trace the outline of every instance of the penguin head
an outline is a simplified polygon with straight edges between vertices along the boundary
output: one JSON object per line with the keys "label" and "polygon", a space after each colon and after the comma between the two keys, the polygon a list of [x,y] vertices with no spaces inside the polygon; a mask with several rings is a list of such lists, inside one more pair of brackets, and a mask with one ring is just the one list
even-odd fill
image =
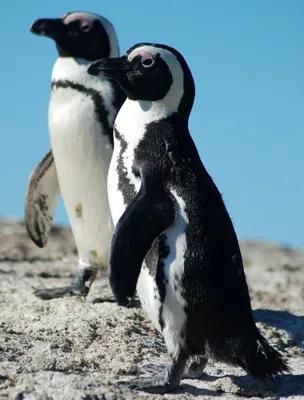
{"label": "penguin head", "polygon": [[164,45],[148,43],[141,43],[130,48],[122,57],[116,58],[99,60],[92,63],[88,70],[88,74],[99,76],[103,75],[116,80],[130,100],[158,102],[163,102],[168,107],[177,109],[182,106],[190,113],[193,104],[195,93],[195,88],[193,78],[190,70],[183,56],[176,50],[168,46]]}
{"label": "penguin head", "polygon": [[87,60],[92,61],[105,57],[117,57],[119,54],[117,35],[111,23],[106,19],[96,14],[81,12],[74,12],[66,14],[63,18],[47,19],[38,19],[31,26],[30,31],[36,35],[49,37],[55,41],[59,56],[66,57],[81,58]]}

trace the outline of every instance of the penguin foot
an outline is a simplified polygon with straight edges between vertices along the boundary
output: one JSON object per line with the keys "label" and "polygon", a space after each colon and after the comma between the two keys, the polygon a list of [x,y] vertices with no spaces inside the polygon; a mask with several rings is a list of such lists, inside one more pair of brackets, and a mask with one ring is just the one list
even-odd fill
{"label": "penguin foot", "polygon": [[132,297],[129,302],[126,306],[128,308],[135,308],[135,307],[139,308],[140,302],[136,301],[135,298],[136,297]]}
{"label": "penguin foot", "polygon": [[79,271],[78,272],[73,279],[70,285],[62,287],[56,288],[50,288],[38,289],[34,290],[34,295],[44,300],[48,300],[56,298],[76,296],[80,296],[85,297],[88,293],[97,273],[97,269],[92,267],[88,267]]}
{"label": "penguin foot", "polygon": [[156,376],[152,377],[146,377],[138,378],[128,382],[118,382],[119,384],[124,386],[130,389],[152,393],[162,394],[166,393],[171,392],[177,389],[179,385],[179,381],[172,382],[168,381],[162,376]]}
{"label": "penguin foot", "polygon": [[159,375],[154,375],[150,377],[140,377],[128,382],[117,382],[131,389],[153,393],[162,394],[174,391],[178,388],[186,363],[186,359],[182,358],[177,361],[172,363],[165,371],[165,372]]}
{"label": "penguin foot", "polygon": [[113,303],[117,302],[117,301],[114,296],[106,296],[108,297],[98,298],[93,299],[92,303],[95,304],[109,302],[109,303]]}
{"label": "penguin foot", "polygon": [[48,300],[56,298],[66,297],[77,296],[82,296],[84,297],[88,295],[89,289],[87,286],[83,285],[76,285],[71,284],[71,285],[63,287],[55,288],[50,288],[38,289],[34,290],[34,295],[44,300]]}
{"label": "penguin foot", "polygon": [[194,356],[196,357],[191,357],[188,362],[186,368],[186,370],[183,375],[183,379],[199,379],[203,374],[208,360],[206,358],[199,356]]}
{"label": "penguin foot", "polygon": [[[117,302],[116,298],[113,296],[107,296],[109,297],[97,298],[92,301],[93,304],[95,304],[109,302],[109,303],[113,303]],[[129,303],[128,303],[123,307],[132,308],[140,308],[140,301],[136,300],[134,297],[130,299]]]}

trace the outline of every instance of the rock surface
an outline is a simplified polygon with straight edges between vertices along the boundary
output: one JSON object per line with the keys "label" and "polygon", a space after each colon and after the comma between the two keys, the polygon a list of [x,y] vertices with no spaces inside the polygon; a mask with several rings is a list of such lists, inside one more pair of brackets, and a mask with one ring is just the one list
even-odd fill
{"label": "rock surface", "polygon": [[207,364],[205,376],[200,380],[183,380],[179,390],[173,394],[153,395],[128,390],[117,385],[117,381],[130,379],[138,374],[147,374],[160,368],[168,361],[162,339],[140,309],[128,309],[119,307],[114,303],[93,304],[92,299],[111,295],[106,277],[100,277],[95,281],[86,299],[68,298],[43,301],[33,296],[33,289],[41,286],[52,287],[68,283],[77,268],[75,246],[69,229],[55,226],[46,249],[39,249],[29,240],[23,223],[0,220],[0,399],[78,400],[155,399],[209,399],[219,397],[229,400],[245,397],[255,399],[304,399],[304,252],[260,242],[248,241],[241,243],[255,319],[263,334],[284,356],[292,369],[293,374],[283,376],[270,382],[258,382],[249,377],[240,369],[211,361]]}

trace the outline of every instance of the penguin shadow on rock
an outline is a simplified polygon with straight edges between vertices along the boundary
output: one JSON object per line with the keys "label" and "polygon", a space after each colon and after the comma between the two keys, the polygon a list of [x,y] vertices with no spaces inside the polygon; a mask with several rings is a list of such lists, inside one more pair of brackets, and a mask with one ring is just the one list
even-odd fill
{"label": "penguin shadow on rock", "polygon": [[[289,395],[304,395],[304,374],[297,375],[293,374],[291,375],[284,375],[277,379],[259,383],[258,394],[257,391],[256,383],[250,376],[237,376],[227,375],[244,393],[249,391],[257,396],[262,397],[274,396],[283,397]],[[290,339],[281,347],[294,346],[304,349],[304,316],[298,316],[286,311],[263,309],[257,309],[252,312],[253,314],[255,321],[264,323],[268,326],[274,327],[288,332]]]}
{"label": "penguin shadow on rock", "polygon": [[232,382],[240,388],[240,395],[246,395],[247,392],[250,396],[267,397],[271,396],[275,396],[275,398],[284,398],[282,397],[293,395],[293,396],[304,395],[304,373],[299,375],[284,375],[279,378],[281,379],[275,379],[267,381],[259,382],[257,387],[257,384],[251,377],[247,376],[242,376],[224,375],[227,377],[231,378]]}
{"label": "penguin shadow on rock", "polygon": [[195,86],[191,72],[182,55],[176,50],[166,45],[143,43],[131,47],[122,57],[103,59],[93,62],[87,72],[95,76],[104,76],[116,80],[128,97],[117,114],[114,129],[114,149],[108,177],[108,195],[113,222],[115,227],[110,250],[109,280],[114,295],[119,305],[127,306],[137,290],[143,308],[158,331],[162,334],[171,363],[159,373],[154,373],[150,376],[140,376],[132,381],[119,383],[134,389],[155,393],[165,393],[178,389],[182,378],[198,378],[202,376],[208,358],[243,368],[250,375],[257,379],[267,379],[289,372],[289,368],[278,351],[273,348],[261,334],[254,322],[239,244],[231,220],[218,189],[203,165],[188,129],[188,120],[194,102]]}
{"label": "penguin shadow on rock", "polygon": [[[258,389],[255,380],[248,376],[242,376],[224,375],[227,377],[231,378],[232,382],[236,384],[242,391],[240,394],[248,392],[260,397],[266,397],[273,396],[282,397],[290,395],[304,395],[304,374],[283,375],[278,379],[268,381],[260,382]],[[263,309],[257,309],[253,311],[253,315],[256,322],[261,322],[270,327],[274,327],[288,332],[289,338],[287,343],[282,344],[281,348],[295,346],[304,349],[304,316],[298,316],[286,311]]]}
{"label": "penguin shadow on rock", "polygon": [[51,80],[51,92],[48,115],[49,130],[51,142],[51,149],[39,163],[30,176],[25,200],[25,224],[30,237],[37,246],[44,247],[47,242],[59,193],[61,192],[77,248],[79,269],[69,286],[38,289],[34,292],[37,297],[45,300],[67,296],[86,296],[99,268],[107,270],[110,243],[113,231],[113,225],[109,208],[107,193],[107,174],[113,150],[113,125],[116,115],[126,96],[115,81],[111,81],[105,77],[99,78],[87,74],[87,68],[92,61],[105,57],[119,57],[118,41],[115,29],[108,20],[96,14],[80,12],[72,12],[61,18],[36,20],[29,30],[36,35],[50,38],[55,42],[58,53],[58,57],[53,68]]}
{"label": "penguin shadow on rock", "polygon": [[286,311],[263,309],[257,309],[253,311],[254,318],[256,322],[261,322],[273,327],[287,331],[290,337],[290,341],[286,344],[289,346],[295,345],[303,349],[304,349],[304,316],[298,316],[290,313]]}

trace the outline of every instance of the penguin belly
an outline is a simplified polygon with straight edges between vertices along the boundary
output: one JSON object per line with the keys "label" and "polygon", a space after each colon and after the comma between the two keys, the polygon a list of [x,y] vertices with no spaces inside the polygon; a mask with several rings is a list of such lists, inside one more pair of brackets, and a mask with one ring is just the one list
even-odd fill
{"label": "penguin belly", "polygon": [[112,153],[112,147],[107,136],[103,134],[101,124],[96,118],[93,101],[81,93],[66,88],[53,93],[49,108],[49,127],[52,147],[60,188],[65,206],[69,219],[79,255],[79,262],[85,266],[93,263],[97,266],[107,266],[109,250],[113,227],[107,196],[107,175]]}
{"label": "penguin belly", "polygon": [[156,283],[155,276],[151,275],[146,263],[144,263],[141,269],[137,284],[137,292],[141,302],[142,307],[150,319],[157,330],[162,333],[162,328],[160,322],[160,316],[162,303],[158,287]]}
{"label": "penguin belly", "polygon": [[[174,224],[164,233],[159,241],[159,247],[164,246],[165,250],[169,254],[164,258],[160,258],[161,251],[158,256],[158,265],[150,269],[153,270],[159,269],[155,274],[150,273],[150,270],[146,264],[143,265],[137,284],[137,291],[141,301],[142,306],[157,329],[162,333],[169,353],[171,357],[176,357],[185,345],[185,331],[187,320],[185,311],[186,301],[183,296],[182,281],[185,266],[184,261],[184,257],[186,250],[186,231],[188,224],[188,219],[185,210],[185,204],[181,197],[176,193],[172,191],[171,192],[176,202],[176,219]],[[161,277],[157,279],[157,275]]]}
{"label": "penguin belly", "polygon": [[[137,293],[140,299],[142,307],[150,319],[157,330],[163,334],[164,338],[169,354],[173,356],[179,352],[180,346],[184,346],[185,336],[186,315],[184,310],[186,303],[182,295],[181,282],[184,269],[184,254],[186,250],[186,231],[188,224],[188,219],[185,210],[185,204],[183,200],[176,192],[171,190],[171,193],[175,199],[176,207],[176,219],[174,225],[167,230],[163,235],[162,241],[169,250],[167,257],[161,260],[156,247],[157,254],[153,261],[146,259],[142,265],[137,284]],[[133,160],[134,154],[132,149],[123,149],[120,140],[115,140],[113,156],[109,167],[108,184],[108,194],[112,217],[115,226],[140,188],[140,180],[133,175],[131,168],[133,162],[129,162],[128,168],[123,169],[121,165],[122,161]],[[162,277],[161,282],[157,282],[156,277],[156,271],[160,268],[162,269],[161,273]],[[130,183],[136,191],[131,195]]]}
{"label": "penguin belly", "polygon": [[[107,183],[108,197],[109,201],[109,205],[114,226],[116,226],[120,218],[126,210],[128,204],[126,204],[121,187],[120,180],[119,161],[121,157],[121,145],[118,140],[114,140],[114,148],[112,157],[109,168]],[[135,196],[135,192],[133,195]]]}

